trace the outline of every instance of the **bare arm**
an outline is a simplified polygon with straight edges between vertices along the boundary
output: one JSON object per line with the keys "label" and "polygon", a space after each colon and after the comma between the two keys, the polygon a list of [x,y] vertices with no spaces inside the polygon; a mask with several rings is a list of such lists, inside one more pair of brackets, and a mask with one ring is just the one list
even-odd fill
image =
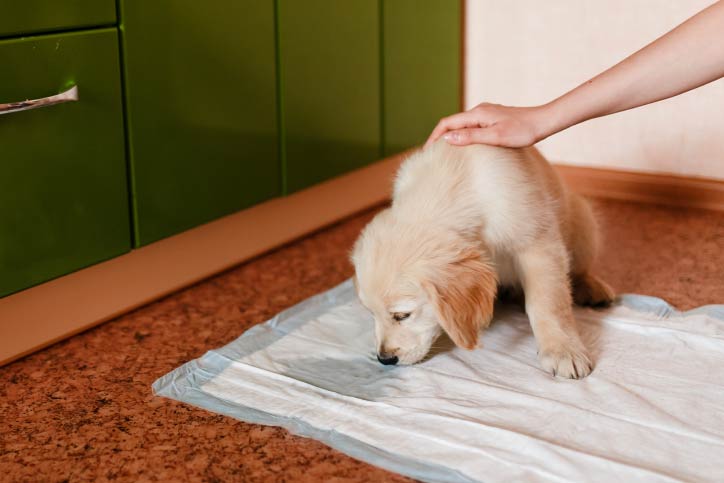
{"label": "bare arm", "polygon": [[533,107],[511,107],[492,104],[482,104],[468,111],[443,118],[434,129],[426,145],[443,136],[449,143],[461,145],[479,143],[518,147],[531,145],[551,135],[584,121],[637,107],[681,94],[724,76],[724,0],[720,0],[697,14],[655,41],[604,72],[549,103]]}

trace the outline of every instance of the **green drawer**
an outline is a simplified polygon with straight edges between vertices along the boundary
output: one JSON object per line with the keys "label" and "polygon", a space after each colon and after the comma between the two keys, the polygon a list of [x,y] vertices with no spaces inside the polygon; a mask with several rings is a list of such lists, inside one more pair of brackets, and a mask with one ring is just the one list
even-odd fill
{"label": "green drawer", "polygon": [[31,110],[0,115],[0,262],[0,297],[122,253],[130,249],[130,236],[117,32],[113,29],[97,30],[0,42],[0,65],[5,67],[0,80],[0,103],[4,103],[53,95],[73,84],[79,87],[80,101]]}
{"label": "green drawer", "polygon": [[274,3],[270,0],[241,1],[235,0],[120,0],[126,72],[128,119],[137,244],[143,245],[233,212],[280,194],[280,171],[277,123]]}
{"label": "green drawer", "polygon": [[115,0],[0,0],[0,37],[47,31],[107,25],[113,24],[116,20]]}
{"label": "green drawer", "polygon": [[283,140],[285,144],[285,171],[286,191],[291,192],[365,165],[380,158],[381,151],[380,102],[380,2],[373,0],[279,0],[279,36]]}

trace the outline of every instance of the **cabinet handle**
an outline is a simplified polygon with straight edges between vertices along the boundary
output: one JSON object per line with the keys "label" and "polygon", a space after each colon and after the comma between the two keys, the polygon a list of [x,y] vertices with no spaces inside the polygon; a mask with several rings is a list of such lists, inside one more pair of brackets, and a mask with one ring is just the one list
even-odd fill
{"label": "cabinet handle", "polygon": [[69,89],[59,94],[43,98],[10,103],[2,104],[0,102],[0,114],[5,114],[48,106],[63,103],[74,101],[78,101],[78,90],[77,86],[74,86]]}

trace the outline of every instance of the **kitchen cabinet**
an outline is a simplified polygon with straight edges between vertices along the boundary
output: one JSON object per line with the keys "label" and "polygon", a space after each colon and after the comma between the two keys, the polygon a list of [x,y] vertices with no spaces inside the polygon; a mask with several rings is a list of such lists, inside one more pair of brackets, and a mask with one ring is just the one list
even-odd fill
{"label": "kitchen cabinet", "polygon": [[79,91],[79,101],[0,115],[0,297],[118,255],[130,250],[130,231],[120,76],[117,33],[115,29],[101,29],[0,41],[0,65],[11,66],[0,78],[0,104],[50,96],[76,84]]}
{"label": "kitchen cabinet", "polygon": [[460,111],[462,107],[461,70],[461,27],[462,23],[461,2],[446,0],[383,0],[382,24],[383,36],[384,136],[384,155],[390,155],[423,143],[441,117]]}
{"label": "kitchen cabinet", "polygon": [[132,186],[135,244],[141,246],[244,208],[281,194],[281,180],[277,123],[275,21],[273,1],[120,0],[126,89],[129,156]]}
{"label": "kitchen cabinet", "polygon": [[293,192],[370,163],[380,158],[381,150],[380,59],[380,2],[373,0],[278,0],[281,91],[281,107],[284,177],[285,192]]}

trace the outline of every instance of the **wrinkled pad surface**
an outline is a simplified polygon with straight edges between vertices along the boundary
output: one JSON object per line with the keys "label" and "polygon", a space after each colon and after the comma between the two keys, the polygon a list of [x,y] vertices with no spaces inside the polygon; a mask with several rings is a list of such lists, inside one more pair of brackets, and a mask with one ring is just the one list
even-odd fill
{"label": "wrinkled pad surface", "polygon": [[684,313],[677,312],[660,299],[636,295],[623,295],[612,308],[603,310],[575,309],[579,326],[597,364],[592,375],[580,382],[555,378],[539,369],[533,335],[523,310],[513,306],[497,306],[495,320],[482,337],[482,348],[470,352],[445,346],[426,361],[412,367],[382,366],[375,360],[372,316],[358,303],[350,280],[287,310],[267,322],[250,329],[233,342],[184,365],[154,382],[155,393],[248,422],[282,426],[297,434],[312,437],[357,458],[424,481],[724,481],[724,306],[708,306]]}

